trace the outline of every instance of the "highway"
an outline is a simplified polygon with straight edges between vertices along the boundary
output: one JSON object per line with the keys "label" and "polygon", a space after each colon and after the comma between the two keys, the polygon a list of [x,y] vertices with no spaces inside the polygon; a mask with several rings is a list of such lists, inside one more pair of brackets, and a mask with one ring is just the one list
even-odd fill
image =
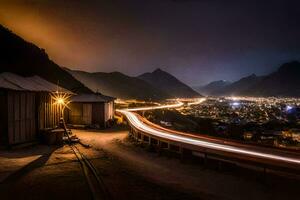
{"label": "highway", "polygon": [[[179,101],[174,104],[166,105],[153,106],[145,107],[133,108],[125,109],[125,111],[145,111],[149,110],[162,109],[172,108],[176,108],[180,107],[184,105],[185,104]],[[120,111],[119,109],[118,111]]]}
{"label": "highway", "polygon": [[[133,108],[125,109],[122,111],[126,110],[124,111],[145,111],[149,110],[162,109],[177,108],[181,107],[185,104],[184,103],[178,100],[177,101],[177,102],[173,104],[161,105],[155,106],[143,107]],[[195,101],[187,103],[187,105],[194,105],[199,104],[205,101],[207,99],[203,98],[199,98],[195,100]],[[116,110],[119,111],[121,110]]]}
{"label": "highway", "polygon": [[[179,107],[183,105],[183,103],[178,102],[175,104],[160,106],[141,108],[117,110],[126,117],[130,125],[136,130],[140,132],[156,138],[161,139],[165,141],[171,141],[181,145],[188,149],[197,150],[197,146],[202,152],[204,148],[206,152],[212,152],[215,154],[237,157],[241,158],[244,160],[249,160],[264,163],[271,165],[275,165],[284,166],[291,164],[294,169],[300,169],[300,158],[299,153],[292,153],[285,151],[278,150],[271,148],[267,148],[250,145],[241,144],[237,142],[225,142],[221,139],[213,139],[203,136],[199,136],[188,134],[181,132],[170,130],[148,122],[142,118],[142,117],[132,111],[139,111],[155,109],[168,108],[175,108]],[[206,99],[202,99],[196,102],[188,104],[190,105],[198,103],[202,103]]]}

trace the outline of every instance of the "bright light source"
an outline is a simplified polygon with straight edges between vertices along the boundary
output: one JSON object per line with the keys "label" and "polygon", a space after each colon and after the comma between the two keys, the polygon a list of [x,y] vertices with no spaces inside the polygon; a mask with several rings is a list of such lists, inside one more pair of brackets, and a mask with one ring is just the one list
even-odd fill
{"label": "bright light source", "polygon": [[58,98],[57,101],[58,104],[64,104],[64,99],[62,98]]}
{"label": "bright light source", "polygon": [[235,102],[231,105],[235,106],[239,106],[241,104],[239,102]]}
{"label": "bright light source", "polygon": [[51,98],[52,98],[54,102],[53,101],[53,105],[58,105],[62,116],[63,116],[64,109],[67,108],[69,109],[68,105],[70,102],[69,98],[71,97],[71,94],[66,93],[57,91],[51,94]]}
{"label": "bright light source", "polygon": [[290,111],[294,108],[291,106],[287,105],[286,107],[286,111]]}
{"label": "bright light source", "polygon": [[240,106],[240,102],[234,102],[230,104],[231,106],[236,107]]}
{"label": "bright light source", "polygon": [[238,97],[232,97],[232,100],[236,101],[237,99],[238,101]]}

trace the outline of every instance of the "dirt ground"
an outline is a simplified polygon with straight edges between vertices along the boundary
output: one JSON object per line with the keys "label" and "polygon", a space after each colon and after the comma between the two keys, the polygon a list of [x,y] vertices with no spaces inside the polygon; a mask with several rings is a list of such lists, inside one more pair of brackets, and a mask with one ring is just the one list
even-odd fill
{"label": "dirt ground", "polygon": [[[224,170],[219,170],[197,163],[186,163],[172,156],[158,154],[135,144],[128,139],[128,131],[116,128],[103,131],[72,130],[78,136],[84,144],[90,144],[90,149],[77,144],[82,153],[90,160],[97,169],[105,185],[114,199],[143,199],[147,200],[162,199],[265,199],[297,199],[298,195],[299,181],[292,181],[281,178],[262,178],[260,174],[236,169]],[[40,145],[28,148],[6,151],[0,151],[0,199],[91,199],[92,197],[82,172],[80,165],[68,144],[62,147]]]}

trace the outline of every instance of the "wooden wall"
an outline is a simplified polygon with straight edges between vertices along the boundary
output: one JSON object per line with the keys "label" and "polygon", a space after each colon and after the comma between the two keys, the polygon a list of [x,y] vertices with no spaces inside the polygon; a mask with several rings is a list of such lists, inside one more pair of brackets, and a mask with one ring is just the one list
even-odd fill
{"label": "wooden wall", "polygon": [[60,114],[60,110],[59,106],[54,104],[54,100],[51,98],[50,94],[45,92],[41,93],[32,92],[26,91],[16,91],[0,89],[0,145],[11,145],[24,143],[33,141],[37,139],[37,135],[40,130],[51,128],[55,128],[59,123]]}
{"label": "wooden wall", "polygon": [[106,127],[106,122],[111,119],[113,119],[114,113],[114,102],[104,103],[101,102],[97,103],[80,103],[74,102],[69,104],[70,110],[68,110],[68,118],[67,123],[77,125],[91,125],[101,127]]}
{"label": "wooden wall", "polygon": [[8,121],[7,120],[7,92],[5,91],[0,90],[0,145],[3,145],[8,143],[7,126]]}
{"label": "wooden wall", "polygon": [[92,104],[88,103],[84,103],[83,105],[82,103],[82,120],[83,124],[92,124]]}
{"label": "wooden wall", "polygon": [[75,103],[70,103],[69,108],[70,106],[70,110],[68,110],[68,123],[72,124],[81,125],[91,125],[92,123],[92,103],[77,103],[73,102]]}
{"label": "wooden wall", "polygon": [[76,125],[98,125],[99,127],[103,127],[104,125],[104,103],[82,103],[72,102],[74,103],[70,103],[69,108],[70,106],[69,114],[68,123]]}
{"label": "wooden wall", "polygon": [[10,145],[14,144],[18,144],[32,141],[36,139],[36,126],[35,93],[29,92],[11,91],[7,91],[7,128],[8,144]]}
{"label": "wooden wall", "polygon": [[74,124],[81,124],[82,122],[82,114],[83,116],[82,111],[83,113],[82,108],[82,104],[80,103],[70,103],[69,106],[70,110],[68,110],[68,118],[67,123]]}
{"label": "wooden wall", "polygon": [[101,127],[105,127],[105,112],[104,103],[93,103],[92,116],[92,123],[95,125],[97,125]]}
{"label": "wooden wall", "polygon": [[60,115],[60,111],[61,112],[58,104],[55,104],[55,102],[51,97],[49,93],[38,93],[37,96],[37,104],[38,114],[37,118],[39,119],[38,122],[38,130],[49,129],[54,128],[57,126],[58,126],[61,113]]}

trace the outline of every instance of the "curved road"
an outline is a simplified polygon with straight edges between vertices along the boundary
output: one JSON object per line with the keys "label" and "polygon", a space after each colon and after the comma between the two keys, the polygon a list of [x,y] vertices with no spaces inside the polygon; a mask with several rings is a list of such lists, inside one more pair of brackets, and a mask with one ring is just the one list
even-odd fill
{"label": "curved road", "polygon": [[[218,139],[213,139],[184,133],[167,129],[151,123],[147,123],[147,121],[132,111],[141,111],[154,109],[173,108],[180,107],[184,104],[178,101],[178,103],[169,105],[140,108],[120,110],[116,110],[125,116],[132,127],[140,132],[154,137],[162,140],[175,142],[183,145],[185,148],[197,151],[197,147],[201,153],[205,148],[205,152],[211,151],[212,153],[228,157],[232,156],[236,158],[240,158],[246,160],[253,161],[270,165],[277,165],[283,167],[292,168],[298,170],[300,169],[300,154],[283,151],[271,148],[260,147],[251,145],[246,145],[235,142],[224,142],[224,140]],[[201,99],[198,101],[190,104],[202,103],[205,99]]]}

